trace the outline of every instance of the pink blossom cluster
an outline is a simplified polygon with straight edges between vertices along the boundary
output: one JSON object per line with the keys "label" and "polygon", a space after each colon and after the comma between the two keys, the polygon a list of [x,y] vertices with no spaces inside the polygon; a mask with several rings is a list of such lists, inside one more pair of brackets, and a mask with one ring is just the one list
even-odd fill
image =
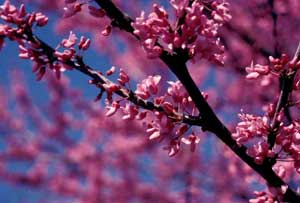
{"label": "pink blossom cluster", "polygon": [[132,25],[135,29],[134,34],[140,38],[143,46],[149,58],[155,58],[160,56],[164,50],[172,54],[179,49],[186,50],[191,58],[195,56],[202,59],[203,58],[216,63],[223,63],[222,55],[223,57],[224,48],[221,44],[217,36],[218,30],[223,24],[232,17],[228,14],[228,3],[216,1],[211,2],[211,18],[205,15],[205,10],[207,6],[201,1],[193,1],[192,5],[189,5],[189,1],[175,1],[169,1],[175,10],[176,14],[175,18],[176,24],[170,22],[169,17],[165,9],[157,4],[153,4],[153,12],[148,15],[148,17],[145,17],[145,12],[142,12],[140,17],[136,18],[136,21]]}
{"label": "pink blossom cluster", "polygon": [[275,156],[275,152],[269,149],[269,145],[267,142],[267,137],[270,132],[271,127],[270,126],[270,121],[271,119],[268,114],[262,117],[256,116],[249,114],[239,114],[239,116],[242,121],[237,124],[236,128],[234,133],[232,133],[232,137],[236,140],[239,145],[251,143],[247,150],[247,154],[254,158],[255,162],[261,165],[266,158],[271,158]]}
{"label": "pink blossom cluster", "polygon": [[[299,90],[299,79],[297,79],[297,72],[300,66],[299,57],[299,47],[298,49],[293,59],[292,59],[286,54],[282,54],[280,58],[269,57],[269,65],[253,65],[253,62],[250,67],[246,67],[247,74],[246,79],[255,79],[261,76],[263,81],[260,85],[266,84],[270,84],[270,76],[274,76],[283,83],[283,80],[289,80],[288,82],[284,81],[285,84],[280,86],[281,95],[278,99],[278,103],[276,108],[276,112],[273,104],[265,108],[266,112],[266,115],[262,117],[255,116],[247,114],[242,114],[240,117],[242,121],[237,124],[236,128],[236,132],[232,134],[233,138],[240,144],[247,144],[251,143],[247,150],[248,154],[255,159],[255,162],[261,164],[267,157],[271,158],[276,156],[285,160],[292,160],[295,170],[300,173],[299,155],[300,149],[299,143],[300,145],[299,121],[295,119],[288,122],[284,122],[285,117],[289,114],[284,113],[280,106],[284,105],[287,107],[291,107],[299,102],[293,103],[293,98],[287,94],[297,95],[297,92],[292,90]],[[275,136],[275,147],[271,146],[268,140],[270,136]],[[285,92],[287,99],[283,101],[283,92]]]}
{"label": "pink blossom cluster", "polygon": [[278,115],[277,121],[280,122],[279,126],[275,133],[276,133],[276,146],[271,150],[267,141],[269,134],[275,130],[271,128],[270,116],[274,115],[270,112],[262,117],[256,116],[249,114],[240,114],[240,118],[242,121],[237,124],[235,131],[232,135],[235,140],[241,145],[243,144],[248,145],[247,154],[253,157],[256,163],[261,164],[267,158],[271,158],[276,156],[280,158],[278,159],[292,160],[294,164],[294,167],[299,174],[300,171],[300,160],[299,156],[300,150],[300,125],[297,121],[293,121],[290,125],[285,125],[282,120],[283,114]]}
{"label": "pink blossom cluster", "polygon": [[245,114],[241,113],[243,114],[239,114],[239,117],[242,121],[237,124],[235,133],[231,134],[239,144],[243,144],[247,142],[255,137],[263,137],[267,134],[268,134],[270,128],[269,123],[270,125],[270,118],[267,116],[260,117],[249,114]]}
{"label": "pink blossom cluster", "polygon": [[[45,73],[47,68],[51,69],[56,75],[59,79],[62,71],[63,72],[66,70],[72,70],[73,68],[69,65],[69,61],[76,61],[80,55],[78,55],[78,51],[85,51],[89,48],[91,41],[87,38],[82,35],[78,41],[77,37],[71,30],[68,39],[63,39],[58,47],[57,46],[53,53],[46,54],[43,45],[37,41],[37,46],[35,47],[29,46],[32,44],[29,40],[26,47],[19,44],[21,54],[19,56],[24,59],[29,59],[36,63],[35,64],[32,70],[33,72],[37,73],[37,80],[41,80]],[[63,47],[63,51],[58,50]],[[35,51],[36,49],[40,49],[40,51]],[[76,50],[75,45],[78,45]],[[37,54],[35,55],[31,53]]]}
{"label": "pink blossom cluster", "polygon": [[287,126],[283,126],[280,130],[280,131],[276,139],[276,144],[281,146],[282,148],[283,153],[285,153],[287,157],[293,160],[294,162],[294,168],[298,171],[296,172],[300,173],[300,159],[299,155],[300,151],[300,126],[299,122],[295,121],[293,123]]}
{"label": "pink blossom cluster", "polygon": [[295,60],[297,59],[295,58],[291,60],[289,56],[286,54],[282,54],[280,58],[275,58],[271,56],[269,58],[269,65],[262,65],[258,64],[254,65],[252,62],[250,67],[246,67],[246,71],[247,73],[246,78],[249,79],[255,79],[261,76],[266,76],[270,74],[272,74],[276,76],[279,76],[283,71],[294,70],[298,70],[300,67],[300,62]]}
{"label": "pink blossom cluster", "polygon": [[[12,40],[18,40],[19,44],[23,42],[17,38],[24,37],[25,37],[28,28],[32,27],[32,26],[36,25],[41,27],[46,25],[48,21],[48,17],[47,17],[40,12],[34,12],[30,14],[26,12],[24,4],[21,5],[18,9],[13,5],[11,4],[9,0],[5,0],[3,4],[0,7],[0,19],[1,19],[6,23],[4,24],[0,24],[0,50],[2,47],[4,42],[4,38],[7,37]],[[8,24],[14,25],[17,27],[12,27]]]}
{"label": "pink blossom cluster", "polygon": [[153,76],[148,76],[148,78],[143,80],[140,84],[137,84],[137,87],[135,93],[137,95],[143,99],[147,99],[152,95],[153,95],[157,94],[159,89],[158,86],[159,83],[161,79],[161,77],[160,75],[157,75]]}
{"label": "pink blossom cluster", "polygon": [[[150,140],[158,139],[159,140],[169,139],[169,145],[164,148],[169,151],[169,156],[172,156],[179,152],[180,146],[180,142],[190,146],[191,151],[195,151],[195,146],[200,142],[199,138],[189,126],[185,124],[181,125],[184,113],[190,111],[190,115],[195,115],[197,112],[191,99],[179,81],[175,82],[169,81],[169,85],[167,93],[161,96],[156,95],[160,92],[160,87],[159,83],[161,79],[160,75],[149,76],[140,83],[137,84],[137,88],[134,92],[138,99],[150,101],[157,107],[163,111],[153,110],[143,110],[138,106],[131,103],[123,99],[119,99],[112,97],[112,94],[117,91],[121,90],[122,86],[129,82],[129,78],[123,69],[120,69],[119,80],[118,78],[119,85],[112,83],[108,85],[102,85],[106,89],[107,95],[106,105],[107,111],[106,116],[112,116],[120,110],[122,120],[138,120],[142,121],[146,127],[146,131]],[[114,67],[107,71],[107,76],[115,73],[116,68]],[[184,134],[192,132],[185,137]],[[110,87],[110,89],[106,88]],[[173,138],[173,134],[175,134]]]}
{"label": "pink blossom cluster", "polygon": [[[47,68],[51,69],[56,75],[59,79],[61,72],[62,72],[68,69],[73,69],[68,65],[68,61],[77,57],[76,52],[75,45],[78,45],[78,50],[84,51],[88,49],[90,45],[90,40],[82,36],[79,41],[75,34],[71,31],[68,39],[63,39],[61,43],[53,53],[49,49],[47,53],[44,48],[49,48],[38,39],[32,35],[32,29],[35,24],[38,26],[45,26],[49,18],[39,12],[37,13],[26,13],[24,3],[18,9],[11,4],[9,0],[6,0],[2,6],[0,7],[1,19],[7,23],[5,24],[0,24],[0,32],[1,40],[0,44],[2,45],[5,37],[15,41],[19,44],[19,57],[23,59],[29,59],[35,63],[32,70],[37,76],[37,80],[41,80],[45,73]],[[62,51],[57,50],[61,47],[65,49]]]}
{"label": "pink blossom cluster", "polygon": [[[77,36],[71,31],[70,31],[68,39],[63,39],[58,47],[57,47],[55,53],[54,51],[54,56],[56,56],[58,61],[66,64],[61,64],[66,66],[66,65],[68,61],[73,59],[75,60],[77,56],[76,57],[77,52],[75,48],[75,44],[76,46],[77,44],[78,50],[85,51],[90,47],[90,43],[91,43],[90,39],[87,38],[83,36],[80,37],[80,40],[78,40]],[[65,49],[62,51],[58,51],[58,49],[61,47]]]}
{"label": "pink blossom cluster", "polygon": [[269,149],[269,144],[265,140],[263,141],[259,141],[251,146],[247,148],[247,154],[255,159],[253,160],[258,164],[262,164],[266,158],[274,158],[276,154],[274,151]]}

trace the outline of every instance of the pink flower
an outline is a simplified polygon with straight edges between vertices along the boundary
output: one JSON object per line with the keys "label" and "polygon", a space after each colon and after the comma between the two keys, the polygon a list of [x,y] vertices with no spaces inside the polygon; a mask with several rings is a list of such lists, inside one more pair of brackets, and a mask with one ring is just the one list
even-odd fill
{"label": "pink flower", "polygon": [[138,110],[137,106],[133,105],[131,105],[128,103],[127,102],[125,107],[122,107],[124,115],[122,118],[124,120],[131,120],[135,119],[136,115],[138,114]]}
{"label": "pink flower", "polygon": [[37,74],[36,72],[36,80],[39,81],[42,79],[46,72],[46,67],[42,65],[38,68]]}
{"label": "pink flower", "polygon": [[19,52],[19,57],[23,59],[29,59],[31,57],[31,53],[30,55],[29,50],[22,45],[19,45],[19,50],[20,54]]}
{"label": "pink flower", "polygon": [[171,86],[167,88],[168,95],[170,95],[172,97],[173,101],[177,103],[181,103],[183,99],[186,95],[186,93],[180,81],[172,82],[173,81],[168,81],[168,84]]}
{"label": "pink flower", "polygon": [[112,30],[112,26],[111,25],[107,25],[103,31],[100,33],[104,36],[109,36]]}
{"label": "pink flower", "polygon": [[161,129],[158,123],[156,122],[151,122],[153,123],[148,123],[146,132],[149,133],[149,140],[158,139],[156,138],[162,137]]}
{"label": "pink flower", "polygon": [[106,73],[107,77],[108,76],[112,75],[115,71],[116,70],[115,66],[112,66]]}
{"label": "pink flower", "polygon": [[291,66],[290,67],[294,66],[294,64],[292,60],[288,65],[289,60],[289,56],[286,54],[282,54],[280,58],[275,58],[271,56],[269,58],[270,65],[273,67],[271,68],[275,70],[274,71],[278,72],[282,71],[285,67],[287,65]]}
{"label": "pink flower", "polygon": [[254,137],[258,137],[267,136],[269,133],[269,121],[268,117],[264,116],[265,117],[259,117],[249,114],[239,114],[239,118],[240,117],[242,121],[238,123],[236,128],[236,132],[232,134],[232,137],[240,144],[247,142],[250,139]]}
{"label": "pink flower", "polygon": [[155,58],[159,57],[162,53],[163,49],[160,47],[156,45],[155,44],[156,40],[154,39],[148,38],[150,39],[146,39],[143,44],[144,48],[146,51],[148,58]]}
{"label": "pink flower", "polygon": [[259,143],[255,144],[247,149],[247,154],[252,157],[253,157],[255,162],[258,164],[262,164],[265,158],[270,157],[274,157],[276,153],[269,149],[269,144],[266,142],[257,142]]}
{"label": "pink flower", "polygon": [[55,53],[54,53],[58,58],[58,60],[63,61],[67,61],[71,59],[75,54],[75,50],[74,49],[71,49],[67,50],[62,51],[64,52],[55,51]]}
{"label": "pink flower", "polygon": [[171,140],[168,146],[164,147],[165,150],[168,150],[168,155],[171,157],[175,155],[179,152],[180,148],[180,142],[176,139],[172,139],[174,140]]}
{"label": "pink flower", "polygon": [[158,85],[161,79],[161,76],[157,75],[153,76],[148,76],[148,78],[143,80],[140,84],[137,84],[137,88],[135,92],[137,95],[143,99],[147,99],[153,94],[157,94],[159,87],[158,89]]}
{"label": "pink flower", "polygon": [[120,85],[124,86],[125,84],[129,82],[130,78],[129,77],[122,68],[121,70],[120,68],[120,71],[118,81],[120,84]]}
{"label": "pink flower", "polygon": [[189,0],[170,0],[170,3],[174,8],[176,12],[176,17],[178,17],[178,18],[182,16],[186,7],[188,6]]}
{"label": "pink flower", "polygon": [[178,136],[182,136],[186,131],[187,133],[187,131],[189,127],[188,125],[183,125],[177,129],[176,134]]}
{"label": "pink flower", "polygon": [[148,112],[146,111],[142,111],[144,112],[140,112],[136,117],[137,120],[144,120],[142,119],[146,118]]}
{"label": "pink flower", "polygon": [[172,114],[175,110],[172,104],[168,102],[164,102],[162,105],[162,106],[167,114]]}
{"label": "pink flower", "polygon": [[284,166],[280,165],[278,167],[277,165],[274,169],[274,170],[279,177],[283,179],[286,177],[287,173],[287,172]]}
{"label": "pink flower", "polygon": [[38,26],[42,27],[42,26],[46,25],[48,21],[48,17],[39,12],[35,14],[35,20]]}
{"label": "pink flower", "polygon": [[119,102],[113,101],[111,105],[112,106],[107,106],[108,110],[105,115],[108,117],[109,117],[115,114],[120,107],[120,106]]}
{"label": "pink flower", "polygon": [[4,13],[7,14],[11,14],[15,13],[17,9],[16,8],[15,6],[11,4],[9,0],[5,0],[3,4],[3,5],[0,6],[0,9],[3,10]]}
{"label": "pink flower", "polygon": [[84,50],[84,51],[88,49],[90,45],[91,41],[92,40],[85,38],[83,35],[80,39],[80,41],[78,45],[78,48]]}
{"label": "pink flower", "polygon": [[65,48],[70,48],[74,46],[77,42],[77,38],[78,39],[75,34],[71,31],[70,30],[69,38],[67,39],[63,39],[61,43],[61,45]]}
{"label": "pink flower", "polygon": [[156,75],[154,76],[148,76],[148,77],[145,82],[146,85],[149,90],[150,93],[153,94],[157,94],[159,87],[158,89],[158,85],[161,79],[161,76],[160,75]]}
{"label": "pink flower", "polygon": [[148,125],[148,129],[145,131],[150,134],[149,136],[149,140],[155,139],[161,136],[160,130],[158,128],[151,125]]}
{"label": "pink flower", "polygon": [[275,203],[278,201],[275,201],[273,197],[269,194],[268,194],[265,192],[260,192],[256,191],[253,193],[257,196],[256,197],[255,199],[251,199],[250,198],[249,203]]}
{"label": "pink flower", "polygon": [[147,99],[151,96],[147,88],[146,84],[137,84],[137,89],[135,90],[135,94],[141,98],[143,99]]}
{"label": "pink flower", "polygon": [[194,132],[188,136],[188,138],[183,137],[181,138],[181,142],[182,142],[187,145],[190,145],[190,148],[192,152],[194,152],[196,147],[196,143],[197,145],[200,141],[200,138],[194,134]]}
{"label": "pink flower", "polygon": [[227,3],[217,3],[217,1],[215,1],[212,3],[212,7],[216,9],[214,11],[213,9],[212,15],[215,20],[222,23],[225,22],[229,21],[232,18],[230,14],[229,13],[229,8],[228,10],[229,4]]}
{"label": "pink flower", "polygon": [[248,73],[246,77],[248,79],[255,79],[259,77],[261,75],[265,75],[269,74],[270,70],[269,66],[263,66],[258,64],[254,65],[253,66],[253,62],[252,62],[250,67],[246,67],[246,72]]}
{"label": "pink flower", "polygon": [[4,36],[8,34],[9,26],[7,25],[0,24],[0,35],[3,35]]}

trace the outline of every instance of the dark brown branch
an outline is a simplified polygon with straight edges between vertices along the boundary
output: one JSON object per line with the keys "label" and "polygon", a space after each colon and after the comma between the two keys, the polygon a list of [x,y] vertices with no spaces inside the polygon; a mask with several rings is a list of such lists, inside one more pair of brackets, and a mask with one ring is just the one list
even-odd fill
{"label": "dark brown branch", "polygon": [[[185,64],[188,58],[182,57],[181,52],[170,56],[167,52],[163,52],[163,53],[160,57],[163,62],[167,65],[178,78],[182,83],[192,98],[195,104],[200,111],[200,115],[202,119],[202,126],[203,130],[207,130],[214,133],[217,137],[225,143],[237,155],[254,170],[259,174],[267,181],[270,186],[279,188],[283,186],[287,185],[283,180],[276,175],[272,169],[273,163],[270,163],[270,160],[265,160],[263,164],[259,165],[255,163],[253,158],[247,155],[245,146],[238,146],[231,136],[231,133],[223,124],[217,117],[209,105],[203,97],[200,91],[190,75]],[[125,22],[128,27],[123,30],[128,31],[132,34],[131,30],[134,28],[131,25],[132,19],[128,17],[122,19],[121,11],[109,0],[95,0],[107,13],[110,18],[115,21],[120,22]],[[300,202],[300,198],[289,186],[284,196],[284,201],[293,202]]]}

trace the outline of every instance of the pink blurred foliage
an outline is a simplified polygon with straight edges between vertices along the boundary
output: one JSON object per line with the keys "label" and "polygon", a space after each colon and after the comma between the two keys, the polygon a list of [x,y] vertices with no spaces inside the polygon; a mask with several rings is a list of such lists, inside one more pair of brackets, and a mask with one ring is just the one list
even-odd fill
{"label": "pink blurred foliage", "polygon": [[[297,197],[300,174],[300,126],[299,121],[300,81],[299,77],[300,59],[299,49],[295,52],[299,41],[300,17],[299,13],[300,3],[296,0],[257,0],[249,1],[229,0],[201,1],[175,0],[150,2],[114,0],[114,4],[122,11],[129,25],[122,24],[112,17],[106,7],[100,4],[113,1],[90,1],[68,0],[45,1],[35,0],[20,1],[17,7],[7,0],[0,6],[0,48],[5,49],[5,40],[15,41],[19,46],[19,57],[33,62],[32,72],[36,74],[36,79],[44,81],[48,96],[46,104],[36,104],[19,71],[12,71],[11,84],[0,89],[0,131],[4,146],[0,151],[0,178],[11,183],[43,190],[63,198],[63,202],[93,203],[104,202],[236,202],[267,203],[284,202],[292,190]],[[206,122],[202,114],[205,110],[196,103],[185,82],[178,77],[176,81],[170,71],[177,73],[172,68],[183,61],[187,65],[192,79],[200,89],[200,97],[211,106],[214,111],[230,129],[232,145],[219,142],[212,134],[218,134],[217,124]],[[64,72],[76,70],[90,76],[89,85],[97,88],[99,92],[94,101],[83,98],[79,90],[74,88]],[[53,48],[34,34],[36,29],[46,26],[52,15],[55,20],[54,31],[61,42]],[[105,74],[89,66],[83,59],[92,49],[112,63],[114,67],[105,67]],[[280,184],[272,182],[259,167],[270,170],[280,179]],[[13,163],[23,163],[28,167],[18,172],[12,170]],[[38,11],[29,11],[21,2],[29,4]],[[177,58],[175,65],[167,60]]]}

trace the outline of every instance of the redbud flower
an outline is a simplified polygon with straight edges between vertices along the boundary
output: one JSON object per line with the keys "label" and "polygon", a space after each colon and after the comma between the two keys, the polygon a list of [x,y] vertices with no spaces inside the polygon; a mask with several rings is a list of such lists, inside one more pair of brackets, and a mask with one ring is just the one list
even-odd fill
{"label": "redbud flower", "polygon": [[164,147],[164,149],[169,151],[168,154],[171,158],[172,156],[176,155],[179,151],[180,147],[180,142],[176,139],[175,139],[171,141],[168,146]]}
{"label": "redbud flower", "polygon": [[120,107],[120,106],[119,102],[113,101],[113,104],[112,102],[111,106],[106,107],[108,108],[108,110],[105,115],[108,117],[109,117],[115,114]]}
{"label": "redbud flower", "polygon": [[255,79],[259,77],[261,75],[267,75],[270,71],[270,70],[269,66],[263,66],[258,64],[254,65],[253,66],[253,62],[252,62],[250,67],[246,67],[246,72],[248,73],[246,77],[248,79]]}
{"label": "redbud flower", "polygon": [[132,120],[136,118],[134,117],[138,114],[138,110],[137,106],[133,105],[130,105],[128,102],[125,107],[126,108],[122,107],[124,115],[122,118],[124,120]]}
{"label": "redbud flower", "polygon": [[181,138],[181,142],[182,142],[187,145],[190,145],[190,149],[193,153],[195,151],[196,145],[197,144],[200,142],[200,138],[194,134],[194,132],[188,136],[188,138],[183,137]]}
{"label": "redbud flower", "polygon": [[118,81],[123,87],[128,81],[129,83],[130,78],[129,77],[122,68],[121,70],[120,68],[120,73],[119,76]]}
{"label": "redbud flower", "polygon": [[42,26],[41,27],[47,24],[48,20],[48,17],[47,17],[41,13],[39,12],[35,14],[35,20],[38,26]]}
{"label": "redbud flower", "polygon": [[65,48],[69,48],[73,47],[76,43],[77,42],[77,38],[75,34],[71,31],[70,30],[69,38],[67,39],[63,39],[61,43],[61,45]]}
{"label": "redbud flower", "polygon": [[83,35],[80,39],[80,41],[78,45],[78,48],[84,51],[88,49],[90,45],[91,41],[90,39],[86,39]]}
{"label": "redbud flower", "polygon": [[115,66],[112,66],[106,73],[107,77],[108,76],[112,75],[115,71],[116,70]]}
{"label": "redbud flower", "polygon": [[110,34],[112,30],[112,26],[111,25],[107,25],[103,31],[100,33],[104,36],[109,36],[109,34]]}

